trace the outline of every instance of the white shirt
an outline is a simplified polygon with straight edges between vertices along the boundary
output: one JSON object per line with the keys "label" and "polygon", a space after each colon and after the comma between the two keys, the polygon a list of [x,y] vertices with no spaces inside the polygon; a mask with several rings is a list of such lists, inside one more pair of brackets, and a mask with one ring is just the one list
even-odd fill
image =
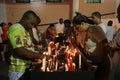
{"label": "white shirt", "polygon": [[107,29],[107,33],[106,34],[108,41],[112,40],[115,33],[115,28],[114,30],[113,26],[108,26]]}
{"label": "white shirt", "polygon": [[56,23],[56,33],[58,34],[59,33],[63,33],[64,28],[64,24],[62,23],[63,24],[58,23],[57,25]]}
{"label": "white shirt", "polygon": [[96,48],[96,43],[94,42],[90,39],[88,39],[86,43],[86,44],[88,47],[88,52],[92,53]]}
{"label": "white shirt", "polygon": [[107,30],[105,24],[104,23],[101,23],[97,25],[100,26],[106,35]]}
{"label": "white shirt", "polygon": [[36,28],[32,28],[33,35],[36,40],[39,41],[39,39]]}

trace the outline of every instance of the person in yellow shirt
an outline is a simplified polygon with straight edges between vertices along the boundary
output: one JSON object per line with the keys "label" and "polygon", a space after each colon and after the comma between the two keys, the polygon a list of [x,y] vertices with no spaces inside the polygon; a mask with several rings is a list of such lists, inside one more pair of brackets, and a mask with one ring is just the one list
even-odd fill
{"label": "person in yellow shirt", "polygon": [[36,26],[40,23],[40,19],[37,18],[39,18],[35,12],[31,10],[27,10],[29,11],[26,11],[23,15],[21,19],[18,23],[13,24],[9,29],[7,35],[9,40],[8,43],[11,55],[10,58],[11,61],[9,67],[9,76],[10,80],[18,80],[24,73],[27,67],[28,68],[30,65],[31,61],[35,59],[38,59],[42,56],[39,54],[35,53],[34,45],[31,39],[31,37],[29,33],[30,28],[31,29],[35,26]]}

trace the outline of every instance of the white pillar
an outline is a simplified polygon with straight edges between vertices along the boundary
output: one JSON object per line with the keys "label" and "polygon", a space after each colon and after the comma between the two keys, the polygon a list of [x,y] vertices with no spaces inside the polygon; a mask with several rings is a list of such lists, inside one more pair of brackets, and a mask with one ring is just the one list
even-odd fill
{"label": "white pillar", "polygon": [[6,22],[6,18],[5,5],[5,1],[4,0],[0,0],[0,24],[2,22]]}
{"label": "white pillar", "polygon": [[73,0],[73,12],[72,16],[74,17],[75,16],[75,12],[78,12],[79,10],[79,1],[81,0]]}

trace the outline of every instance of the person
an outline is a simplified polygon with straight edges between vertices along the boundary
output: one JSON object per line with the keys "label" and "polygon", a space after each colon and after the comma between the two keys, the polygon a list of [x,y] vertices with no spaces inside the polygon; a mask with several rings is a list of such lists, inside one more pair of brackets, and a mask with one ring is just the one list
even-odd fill
{"label": "person", "polygon": [[90,25],[88,22],[88,21],[87,17],[79,13],[76,13],[76,15],[73,19],[73,25],[76,29],[77,34],[75,34],[76,38],[75,36],[76,40],[76,43],[79,49],[84,56],[91,65],[95,65],[96,66],[95,75],[95,80],[108,80],[108,78],[110,70],[110,58],[109,58],[107,49],[106,45],[108,42],[105,34],[101,28],[96,26]]}
{"label": "person", "polygon": [[2,26],[0,23],[0,43],[2,43],[2,37],[1,37],[3,33]]}
{"label": "person", "polygon": [[[112,68],[109,80],[120,80],[120,47],[119,49],[120,43],[120,30],[119,28],[115,35],[112,41],[109,42],[110,50],[112,50],[110,49],[114,50],[114,53],[112,59]],[[118,21],[120,24],[120,3],[117,9],[117,15]]]}
{"label": "person", "polygon": [[1,23],[1,24],[3,32],[2,37],[1,35],[3,42],[3,44],[7,44],[8,40],[7,35],[8,27],[6,23],[4,22]]}
{"label": "person", "polygon": [[6,23],[4,22],[1,23],[3,34],[1,35],[2,41],[1,47],[2,45],[1,49],[2,48],[1,54],[2,58],[2,61],[6,62],[4,61],[6,61],[7,49],[8,40],[7,35],[8,27]]}
{"label": "person", "polygon": [[7,26],[8,24],[8,27],[9,29],[12,24],[12,22],[8,22]]}
{"label": "person", "polygon": [[106,34],[108,41],[112,40],[114,36],[115,32],[115,30],[113,26],[113,21],[111,20],[109,20],[107,24],[107,30]]}
{"label": "person", "polygon": [[3,50],[2,38],[1,36],[3,33],[1,23],[0,26],[0,61],[3,60],[3,56],[2,58],[3,54],[2,52]]}
{"label": "person", "polygon": [[64,20],[64,30],[65,38],[67,39],[69,37],[72,26],[71,25],[71,21],[69,19],[65,19],[67,20]]}
{"label": "person", "polygon": [[50,41],[53,41],[56,35],[55,25],[54,24],[50,24],[48,28],[46,30],[46,39]]}
{"label": "person", "polygon": [[96,25],[99,25],[97,26],[101,27],[105,34],[106,34],[106,30],[107,32],[105,24],[102,22],[101,17],[101,13],[96,11],[97,12],[93,12],[92,15],[92,19]]}
{"label": "person", "polygon": [[63,19],[64,18],[60,18],[58,23],[57,23],[55,27],[56,27],[56,33],[59,34],[63,33],[64,26]]}
{"label": "person", "polygon": [[18,80],[24,75],[26,68],[30,67],[31,61],[36,60],[34,59],[38,59],[38,61],[41,56],[41,54],[39,54],[35,53],[34,45],[31,39],[31,37],[29,31],[29,30],[33,28],[33,27],[38,25],[38,21],[39,23],[41,22],[37,19],[39,18],[35,12],[31,10],[29,10],[25,12],[22,17],[20,21],[19,22],[14,24],[9,28],[8,33],[7,35],[9,40],[8,41],[9,52],[11,53],[10,59],[11,59],[9,66],[9,76],[10,80]]}
{"label": "person", "polygon": [[[108,40],[108,42],[112,40],[113,40],[113,38],[115,34],[115,30],[113,26],[113,21],[111,20],[109,20],[107,24],[107,29],[106,36]],[[113,52],[115,51],[110,50],[109,54],[111,58],[112,56],[113,58]]]}

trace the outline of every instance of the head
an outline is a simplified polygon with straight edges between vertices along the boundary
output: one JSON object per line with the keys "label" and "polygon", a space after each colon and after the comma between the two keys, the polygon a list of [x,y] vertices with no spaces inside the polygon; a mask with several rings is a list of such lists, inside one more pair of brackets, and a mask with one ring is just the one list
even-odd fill
{"label": "head", "polygon": [[85,25],[89,23],[89,22],[87,17],[77,12],[75,17],[74,17],[72,22],[76,29],[77,30],[78,30],[79,32],[80,28],[84,30],[88,27]]}
{"label": "head", "polygon": [[63,18],[60,18],[59,21],[60,24],[64,23],[63,22]]}
{"label": "head", "polygon": [[113,22],[112,20],[109,20],[107,24],[108,26],[112,26]]}
{"label": "head", "polygon": [[117,17],[120,24],[120,3],[117,9]]}
{"label": "head", "polygon": [[8,27],[9,27],[13,24],[11,22],[8,22]]}
{"label": "head", "polygon": [[69,28],[71,25],[71,21],[69,19],[65,19],[67,20],[64,20],[64,24],[65,28]]}
{"label": "head", "polygon": [[54,24],[50,24],[49,27],[50,28],[52,29],[50,30],[55,30],[55,25]]}
{"label": "head", "polygon": [[41,21],[39,17],[38,17],[34,11],[30,10],[29,10],[25,12],[22,17],[20,21],[21,25],[23,25],[23,27],[27,30],[33,29],[32,28],[37,26]]}
{"label": "head", "polygon": [[7,27],[7,24],[4,22],[2,22],[1,25],[2,29],[4,27]]}
{"label": "head", "polygon": [[100,12],[93,12],[92,15],[92,20],[93,20],[95,24],[97,24],[101,23],[101,16]]}

